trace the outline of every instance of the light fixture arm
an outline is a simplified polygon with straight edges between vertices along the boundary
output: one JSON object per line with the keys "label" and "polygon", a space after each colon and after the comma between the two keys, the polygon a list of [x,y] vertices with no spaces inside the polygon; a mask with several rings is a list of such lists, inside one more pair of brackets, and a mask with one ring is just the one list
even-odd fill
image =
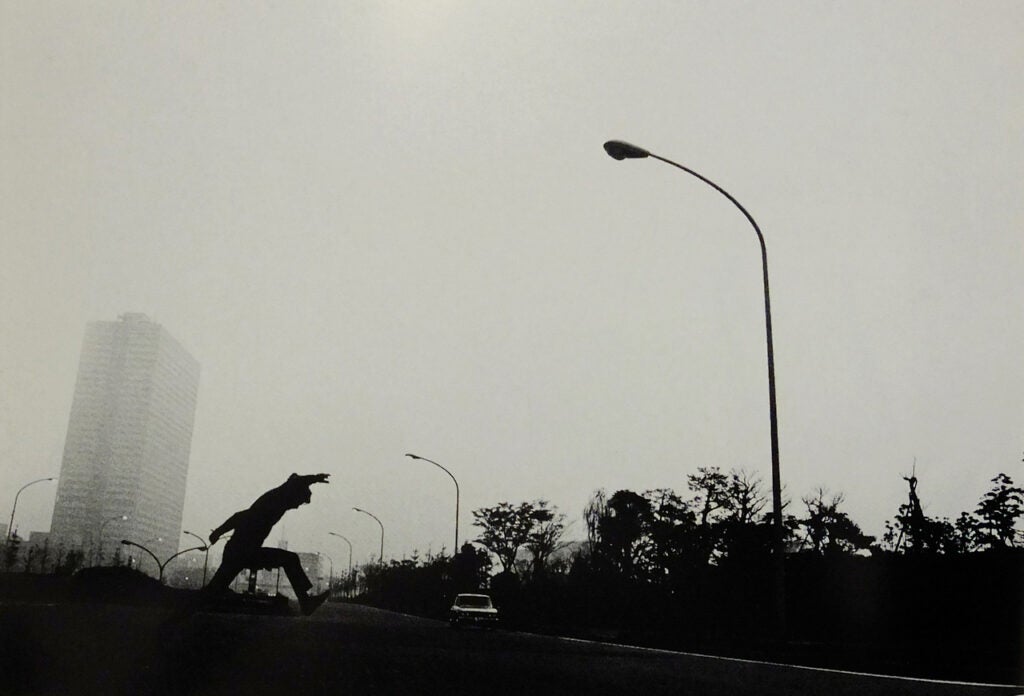
{"label": "light fixture arm", "polygon": [[384,536],[384,527],[381,521],[374,514],[360,508],[354,506],[353,510],[370,516],[377,522],[380,527],[381,532],[380,545],[380,549],[379,564],[383,567]]}
{"label": "light fixture arm", "polygon": [[459,552],[459,527],[460,505],[460,489],[459,484],[456,478],[447,468],[435,461],[415,454],[407,453],[406,456],[413,459],[422,460],[432,464],[444,471],[451,479],[455,485],[456,495],[455,522],[455,536],[454,547],[452,552],[453,556]]}
{"label": "light fixture arm", "polygon": [[5,539],[5,543],[9,542],[13,533],[13,523],[18,499],[23,491],[30,486],[41,482],[54,480],[54,477],[47,477],[34,480],[22,486],[17,492],[15,496],[7,532]]}

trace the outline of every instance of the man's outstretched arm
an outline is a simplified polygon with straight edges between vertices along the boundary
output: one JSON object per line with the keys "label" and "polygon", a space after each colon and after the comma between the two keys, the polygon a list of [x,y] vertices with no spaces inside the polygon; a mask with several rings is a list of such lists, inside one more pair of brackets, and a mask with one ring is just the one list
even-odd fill
{"label": "man's outstretched arm", "polygon": [[239,516],[243,514],[242,512],[236,512],[217,528],[211,531],[209,539],[210,539],[211,544],[215,543],[224,533],[235,528],[239,520]]}
{"label": "man's outstretched arm", "polygon": [[330,474],[326,473],[320,473],[318,474],[302,475],[292,474],[290,479],[295,480],[304,485],[311,485],[314,483],[329,483]]}

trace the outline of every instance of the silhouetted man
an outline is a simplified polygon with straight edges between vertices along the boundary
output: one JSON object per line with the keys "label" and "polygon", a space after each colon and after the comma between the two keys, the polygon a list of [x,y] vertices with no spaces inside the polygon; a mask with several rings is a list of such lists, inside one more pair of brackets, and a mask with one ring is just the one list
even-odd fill
{"label": "silhouetted man", "polygon": [[264,569],[283,568],[296,594],[303,614],[309,615],[326,600],[330,591],[315,595],[309,595],[312,584],[303,570],[298,554],[286,550],[261,546],[272,529],[288,510],[295,509],[311,500],[310,486],[314,483],[328,483],[329,474],[299,475],[292,473],[284,484],[263,494],[248,509],[237,512],[209,534],[212,544],[228,531],[234,531],[226,543],[221,565],[204,590],[210,598],[225,591],[239,572],[251,568]]}

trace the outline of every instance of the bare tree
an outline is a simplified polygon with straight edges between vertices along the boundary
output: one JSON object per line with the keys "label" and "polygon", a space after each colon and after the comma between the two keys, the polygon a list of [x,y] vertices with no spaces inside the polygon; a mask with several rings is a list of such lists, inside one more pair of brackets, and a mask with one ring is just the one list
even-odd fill
{"label": "bare tree", "polygon": [[687,476],[688,486],[695,494],[694,500],[695,506],[699,511],[700,527],[706,527],[712,519],[713,513],[726,507],[728,500],[729,478],[716,467],[698,467],[698,474],[691,474]]}
{"label": "bare tree", "polygon": [[962,515],[955,524],[946,519],[935,519],[925,516],[917,491],[919,482],[916,472],[902,478],[908,483],[908,501],[900,506],[894,520],[885,522],[886,531],[883,535],[883,545],[894,552],[915,553],[961,553],[977,545],[976,532],[972,527],[977,521],[969,515]]}
{"label": "bare tree", "polygon": [[839,493],[826,500],[827,492],[824,488],[818,488],[815,494],[802,498],[807,510],[807,517],[801,522],[805,535],[805,541],[809,542],[813,551],[817,553],[836,552],[850,553],[867,548],[874,542],[874,537],[864,534],[860,528],[846,513],[838,510],[844,499],[843,494]]}
{"label": "bare tree", "polygon": [[744,470],[732,470],[724,494],[725,506],[732,521],[739,524],[751,524],[765,507],[766,501],[761,480],[752,474]]}
{"label": "bare tree", "polygon": [[696,474],[687,475],[688,487],[694,493],[693,506],[697,513],[699,521],[697,533],[701,564],[712,561],[717,547],[720,546],[720,530],[717,524],[728,504],[729,478],[716,467],[699,467]]}
{"label": "bare tree", "polygon": [[585,508],[583,513],[587,531],[588,541],[591,548],[597,545],[600,539],[599,525],[601,518],[607,515],[608,510],[607,505],[607,495],[604,489],[597,489],[593,495]]}

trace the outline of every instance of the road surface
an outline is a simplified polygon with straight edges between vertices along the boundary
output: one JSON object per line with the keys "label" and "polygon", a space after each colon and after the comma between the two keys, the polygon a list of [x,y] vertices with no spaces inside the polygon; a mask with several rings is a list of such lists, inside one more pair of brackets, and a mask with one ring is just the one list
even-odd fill
{"label": "road surface", "polygon": [[165,613],[148,607],[67,604],[0,606],[0,695],[226,695],[471,694],[475,696],[557,694],[657,696],[663,694],[712,695],[843,694],[1017,694],[1024,689],[885,678],[613,646],[498,630],[452,629],[444,623],[354,605],[327,604],[311,617],[284,617],[205,613],[194,615],[173,630],[160,629]]}

